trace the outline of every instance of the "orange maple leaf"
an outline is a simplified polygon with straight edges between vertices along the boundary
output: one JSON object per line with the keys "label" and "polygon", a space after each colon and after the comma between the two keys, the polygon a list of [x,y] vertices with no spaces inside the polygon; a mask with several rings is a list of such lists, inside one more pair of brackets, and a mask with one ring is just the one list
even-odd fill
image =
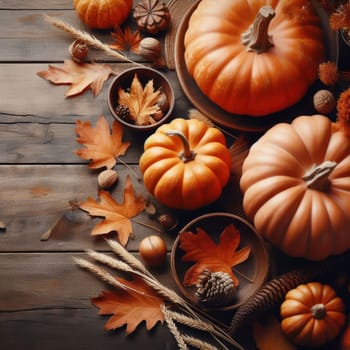
{"label": "orange maple leaf", "polygon": [[118,25],[112,33],[111,31],[111,35],[115,40],[115,41],[109,45],[112,49],[120,51],[125,51],[129,50],[135,53],[138,53],[139,45],[142,38],[139,30],[134,30],[136,31],[132,32],[130,27],[127,26],[124,30],[124,32]]}
{"label": "orange maple leaf", "polygon": [[145,199],[141,196],[135,196],[135,194],[129,174],[126,179],[126,182],[124,190],[123,202],[120,204],[114,200],[109,192],[101,190],[98,193],[100,200],[99,202],[90,197],[84,202],[79,203],[79,207],[83,210],[88,212],[90,216],[102,217],[106,218],[93,228],[91,235],[100,235],[109,233],[113,231],[117,232],[120,243],[125,246],[130,236],[133,232],[130,218],[134,217],[144,210],[145,206]]}
{"label": "orange maple leaf", "polygon": [[125,154],[131,142],[122,142],[123,132],[122,126],[116,121],[113,122],[112,129],[112,133],[106,119],[102,115],[98,120],[94,129],[89,121],[83,122],[79,120],[76,123],[76,128],[75,130],[78,135],[77,142],[87,147],[86,148],[77,150],[76,154],[83,159],[90,160],[89,168],[97,169],[105,166],[109,169],[113,168],[117,161],[117,157]]}
{"label": "orange maple leaf", "polygon": [[164,323],[164,315],[162,311],[162,306],[165,302],[156,293],[153,289],[146,285],[146,283],[139,277],[135,277],[131,281],[120,278],[116,279],[127,287],[125,290],[120,289],[113,291],[103,291],[101,295],[91,300],[94,305],[100,309],[99,314],[102,315],[112,315],[106,323],[104,328],[107,330],[112,330],[126,325],[126,333],[129,334],[133,332],[141,322],[145,321],[147,330],[151,329],[159,322]]}
{"label": "orange maple leaf", "polygon": [[63,66],[61,67],[50,65],[49,66],[48,70],[38,72],[37,75],[57,85],[68,84],[72,86],[66,91],[65,96],[69,97],[77,95],[90,88],[95,96],[99,95],[103,87],[104,82],[107,80],[112,73],[112,69],[108,64],[92,63],[80,63],[70,60],[65,60]]}
{"label": "orange maple leaf", "polygon": [[250,252],[250,248],[246,246],[237,251],[240,243],[240,234],[233,224],[229,224],[221,233],[218,246],[202,228],[197,228],[195,233],[188,231],[180,233],[179,237],[180,243],[180,248],[186,253],[182,258],[184,262],[193,261],[197,262],[187,270],[184,279],[184,286],[192,286],[196,284],[204,269],[208,269],[213,272],[225,272],[230,275],[235,285],[238,286],[239,282],[232,270],[233,267],[245,261],[249,256]]}

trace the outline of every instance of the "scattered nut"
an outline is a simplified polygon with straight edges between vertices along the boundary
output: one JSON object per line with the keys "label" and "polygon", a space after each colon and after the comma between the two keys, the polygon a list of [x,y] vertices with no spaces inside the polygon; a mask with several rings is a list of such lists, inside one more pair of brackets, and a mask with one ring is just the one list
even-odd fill
{"label": "scattered nut", "polygon": [[177,225],[178,224],[176,218],[169,214],[162,214],[157,217],[157,220],[164,229],[170,231],[174,229]]}
{"label": "scattered nut", "polygon": [[322,114],[327,114],[331,113],[334,109],[336,105],[336,101],[333,94],[328,90],[323,89],[316,92],[313,98],[313,103],[316,110],[317,111]]}
{"label": "scattered nut", "polygon": [[114,170],[108,169],[103,171],[98,175],[98,179],[97,179],[99,187],[100,187],[103,189],[108,189],[114,185],[118,178],[118,175],[116,171]]}
{"label": "scattered nut", "polygon": [[160,41],[152,37],[146,37],[140,41],[138,51],[141,56],[147,60],[151,61],[154,67],[160,68],[165,66],[165,62],[162,56],[162,52],[161,45]]}
{"label": "scattered nut", "polygon": [[167,111],[168,111],[169,107],[169,102],[165,93],[163,92],[161,92],[158,98],[157,103],[160,109],[163,113]]}
{"label": "scattered nut", "polygon": [[83,40],[79,39],[76,39],[69,47],[69,52],[71,55],[74,61],[79,62],[77,63],[81,62],[87,57],[88,53],[88,47],[87,43]]}

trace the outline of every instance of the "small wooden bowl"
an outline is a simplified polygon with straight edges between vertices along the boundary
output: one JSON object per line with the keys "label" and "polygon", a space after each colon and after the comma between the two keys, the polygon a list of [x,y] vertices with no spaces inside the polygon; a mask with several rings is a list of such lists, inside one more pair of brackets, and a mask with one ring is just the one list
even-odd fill
{"label": "small wooden bowl", "polygon": [[[112,116],[122,124],[131,129],[139,131],[153,131],[169,119],[173,110],[175,102],[175,96],[173,88],[167,77],[155,69],[146,67],[134,67],[124,71],[115,77],[109,88],[107,100],[108,106]],[[131,84],[135,74],[136,74],[143,87],[145,86],[148,81],[153,80],[154,90],[160,89],[166,96],[169,107],[160,120],[154,123],[146,125],[139,125],[131,123],[119,117],[115,112],[118,105],[118,91],[120,87],[124,90],[130,89]]]}
{"label": "small wooden bowl", "polygon": [[225,227],[232,224],[239,230],[241,240],[239,249],[245,246],[249,246],[251,250],[249,257],[246,261],[234,267],[234,272],[240,283],[236,292],[236,298],[233,304],[222,306],[210,306],[202,303],[195,297],[196,287],[187,287],[183,285],[184,276],[186,272],[195,262],[185,262],[181,260],[185,253],[179,246],[179,237],[177,237],[173,245],[171,253],[171,269],[174,280],[184,297],[191,303],[207,311],[223,311],[234,310],[244,303],[247,299],[257,291],[267,279],[270,267],[269,255],[263,239],[247,221],[235,215],[228,213],[209,213],[196,218],[187,224],[180,232],[190,231],[195,233],[197,228],[202,228],[207,232],[217,245],[220,235]]}

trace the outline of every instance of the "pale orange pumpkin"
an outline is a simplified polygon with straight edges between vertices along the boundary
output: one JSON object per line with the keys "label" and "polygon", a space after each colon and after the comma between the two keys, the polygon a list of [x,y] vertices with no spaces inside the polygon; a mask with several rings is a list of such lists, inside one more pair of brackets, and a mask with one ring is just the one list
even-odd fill
{"label": "pale orange pumpkin", "polygon": [[127,18],[132,8],[133,0],[74,0],[74,5],[77,13],[80,19],[89,27],[93,29],[109,29],[113,28],[118,25],[122,24]]}
{"label": "pale orange pumpkin", "polygon": [[221,131],[197,119],[188,119],[176,118],[168,124],[163,124],[151,135],[147,138],[144,144],[144,151],[139,162],[140,169],[143,174],[144,183],[149,192],[154,195],[157,200],[168,207],[187,210],[194,210],[209,204],[218,199],[222,192],[223,188],[229,180],[231,158],[227,147],[225,138]]}
{"label": "pale orange pumpkin", "polygon": [[255,116],[263,116],[286,108],[298,102],[317,78],[318,64],[324,60],[324,39],[319,19],[309,0],[238,0],[230,1],[202,0],[192,14],[190,18],[184,41],[185,49],[185,61],[187,69],[204,95],[224,110],[231,113]]}
{"label": "pale orange pumpkin", "polygon": [[243,164],[240,184],[243,194],[243,206],[246,213],[253,221],[257,231],[273,244],[283,250],[286,254],[296,257],[302,257],[313,260],[321,260],[330,255],[343,253],[350,248],[350,139],[331,122],[327,117],[319,115],[297,117],[291,124],[279,123],[266,132],[251,148]]}
{"label": "pale orange pumpkin", "polygon": [[340,332],[346,320],[345,313],[345,305],[341,298],[337,296],[333,288],[326,284],[322,284],[318,282],[311,282],[306,284],[302,284],[291,290],[287,293],[280,309],[280,313],[282,318],[281,325],[282,331],[295,343],[299,345],[304,345],[312,347],[319,347],[336,338]]}

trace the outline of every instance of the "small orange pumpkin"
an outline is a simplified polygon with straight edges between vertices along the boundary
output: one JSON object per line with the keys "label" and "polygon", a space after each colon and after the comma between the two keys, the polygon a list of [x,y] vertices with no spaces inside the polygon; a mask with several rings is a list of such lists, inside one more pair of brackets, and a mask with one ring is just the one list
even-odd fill
{"label": "small orange pumpkin", "polygon": [[144,151],[139,162],[140,169],[143,174],[144,183],[149,192],[153,194],[158,201],[169,207],[187,210],[193,210],[209,204],[219,198],[225,185],[229,181],[231,157],[227,147],[225,138],[221,131],[199,120],[178,118],[159,127],[156,132],[147,138],[144,144]]}
{"label": "small orange pumpkin", "polygon": [[340,254],[350,249],[350,139],[327,117],[320,115],[312,116],[298,116],[291,124],[280,123],[271,128],[250,148],[249,153],[243,164],[240,184],[243,194],[243,205],[246,215],[253,220],[256,230],[273,244],[290,256],[306,258],[312,260],[321,260],[330,255]]}
{"label": "small orange pumpkin", "polygon": [[303,345],[313,347],[319,347],[336,338],[345,323],[346,319],[344,312],[345,306],[341,298],[337,296],[333,288],[328,285],[317,282],[311,282],[306,284],[302,284],[291,290],[286,294],[285,299],[280,308],[280,313],[282,318],[281,327],[283,332],[290,337],[293,342],[299,345]]}
{"label": "small orange pumpkin", "polygon": [[126,20],[132,8],[133,2],[132,0],[103,0],[105,1],[97,0],[74,0],[74,5],[77,13],[80,19],[89,27],[93,29],[109,29],[121,24]]}
{"label": "small orange pumpkin", "polygon": [[230,1],[202,0],[192,14],[184,39],[186,68],[200,89],[208,98],[227,112],[255,116],[263,116],[286,108],[296,103],[304,94],[317,77],[318,64],[324,59],[324,40],[319,18],[312,7],[311,0],[238,0]]}
{"label": "small orange pumpkin", "polygon": [[340,341],[340,350],[350,350],[350,314],[348,317],[347,324],[344,331],[343,332]]}

